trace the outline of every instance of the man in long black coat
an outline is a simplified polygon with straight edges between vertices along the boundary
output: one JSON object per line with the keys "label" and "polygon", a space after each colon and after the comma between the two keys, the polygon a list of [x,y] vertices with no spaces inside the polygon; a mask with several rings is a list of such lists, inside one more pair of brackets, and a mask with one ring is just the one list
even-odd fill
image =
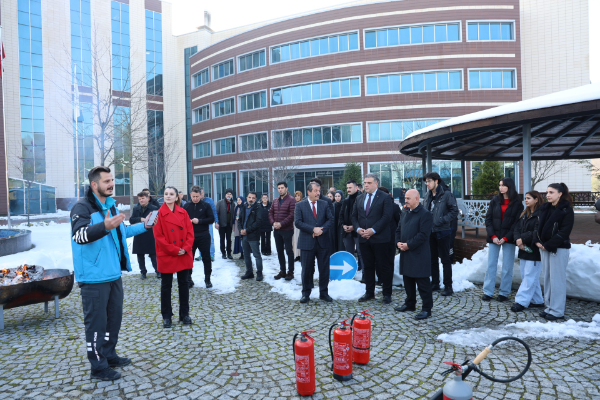
{"label": "man in long black coat", "polygon": [[417,190],[411,189],[405,194],[405,203],[409,208],[402,213],[396,232],[396,243],[401,252],[400,259],[400,273],[403,277],[407,297],[403,305],[395,308],[396,312],[416,311],[416,293],[415,286],[417,286],[423,303],[421,312],[415,316],[416,320],[430,318],[433,305],[430,277],[431,271],[429,239],[433,224],[433,216],[419,202],[419,194]]}
{"label": "man in long black coat", "polygon": [[[147,270],[145,263],[145,255],[148,254],[157,277],[160,279],[160,274],[157,270],[157,262],[156,257],[155,242],[152,229],[148,229],[145,233],[135,236],[133,240],[133,249],[132,253],[137,255],[138,262],[141,274],[141,279],[146,279]],[[150,213],[158,208],[150,204],[149,203],[150,197],[147,192],[141,191],[143,192],[138,193],[138,203],[133,209],[129,221],[131,225],[144,222]]]}

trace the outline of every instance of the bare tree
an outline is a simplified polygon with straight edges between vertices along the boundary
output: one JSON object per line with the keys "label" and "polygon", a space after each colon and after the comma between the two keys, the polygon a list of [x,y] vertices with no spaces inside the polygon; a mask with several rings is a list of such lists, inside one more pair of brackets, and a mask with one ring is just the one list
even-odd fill
{"label": "bare tree", "polygon": [[148,139],[148,144],[145,150],[148,156],[148,162],[140,164],[140,169],[147,172],[149,186],[155,188],[156,193],[162,193],[168,181],[173,177],[174,171],[174,167],[178,164],[181,153],[179,150],[179,138],[174,133],[183,121],[165,131],[163,126],[157,125],[152,128],[157,132],[162,132],[158,134],[150,133],[152,139]]}
{"label": "bare tree", "polygon": [[531,163],[531,187],[533,191],[536,185],[545,180],[555,175],[567,166],[565,165],[570,161],[558,160],[533,160]]}
{"label": "bare tree", "polygon": [[422,182],[422,161],[412,158],[408,158],[393,150],[390,154],[392,162],[390,163],[393,174],[397,176],[401,177],[403,188],[405,184],[411,189],[418,189]]}
{"label": "bare tree", "polygon": [[278,182],[291,180],[300,166],[305,152],[306,146],[292,146],[292,143],[275,144],[270,150],[267,149],[266,142],[257,139],[254,144],[249,147],[249,149],[260,149],[252,151],[243,151],[245,163],[253,170],[260,171],[266,170],[268,173],[260,173],[256,174],[256,179],[260,181],[268,184],[270,190],[275,187]]}
{"label": "bare tree", "polygon": [[[27,217],[27,226],[31,226],[30,217],[31,212],[30,207],[29,196],[32,185],[36,182],[28,177],[35,175],[34,166],[34,146],[30,145],[31,146],[22,145],[22,154],[14,154],[14,151],[10,152],[13,153],[8,158],[11,168],[19,173],[23,178],[24,184],[24,210]],[[45,150],[37,148],[36,150]]]}

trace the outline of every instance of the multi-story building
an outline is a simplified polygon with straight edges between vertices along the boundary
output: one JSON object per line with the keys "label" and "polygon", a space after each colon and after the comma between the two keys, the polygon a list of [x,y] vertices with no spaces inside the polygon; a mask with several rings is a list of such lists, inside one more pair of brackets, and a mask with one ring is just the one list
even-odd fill
{"label": "multi-story building", "polygon": [[[420,160],[410,160],[398,154],[398,143],[411,132],[440,120],[589,83],[588,1],[508,0],[493,1],[459,0],[451,4],[442,0],[356,1],[340,6],[218,32],[210,29],[210,16],[205,12],[203,25],[189,34],[172,36],[172,4],[158,0],[1,0],[0,16],[6,57],[3,61],[3,134],[0,138],[0,214],[6,213],[6,187],[10,190],[11,213],[37,213],[69,208],[83,193],[88,169],[97,164],[110,165],[115,174],[117,200],[122,204],[145,186],[156,192],[167,182],[185,191],[193,184],[201,184],[209,196],[219,200],[229,186],[238,194],[252,190],[273,194],[272,179],[283,172],[291,190],[304,190],[309,179],[318,176],[327,188],[338,183],[347,162],[359,163],[363,172],[379,172],[383,185],[397,193],[400,188],[414,185],[421,172]],[[434,166],[448,182],[457,196],[462,196],[458,161],[435,161]],[[562,181],[576,182],[572,190],[591,190],[590,173],[572,163]],[[518,165],[505,163],[506,174],[519,178]]]}

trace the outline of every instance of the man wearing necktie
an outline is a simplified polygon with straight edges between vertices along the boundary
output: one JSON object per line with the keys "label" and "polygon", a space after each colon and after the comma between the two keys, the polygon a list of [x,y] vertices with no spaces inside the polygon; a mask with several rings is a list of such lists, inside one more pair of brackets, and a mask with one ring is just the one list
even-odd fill
{"label": "man wearing necktie", "polygon": [[358,301],[363,302],[375,298],[375,266],[379,266],[378,276],[383,284],[383,298],[382,303],[387,304],[391,303],[393,272],[393,258],[390,258],[389,243],[391,234],[390,229],[390,222],[393,212],[393,199],[387,194],[378,190],[379,180],[378,175],[370,173],[364,176],[364,192],[356,199],[352,213],[352,223],[359,237],[359,244],[364,264],[363,275],[366,286],[366,292]]}
{"label": "man wearing necktie", "polygon": [[319,281],[320,299],[331,303],[332,299],[328,294],[328,286],[330,274],[330,266],[329,262],[331,243],[329,236],[329,230],[333,228],[333,215],[329,206],[324,200],[319,199],[320,185],[310,182],[307,187],[307,201],[297,202],[294,213],[295,226],[300,230],[298,241],[298,247],[301,251],[302,281],[302,294],[301,303],[308,303],[310,299],[310,294],[314,284],[313,277],[316,257],[319,270]]}

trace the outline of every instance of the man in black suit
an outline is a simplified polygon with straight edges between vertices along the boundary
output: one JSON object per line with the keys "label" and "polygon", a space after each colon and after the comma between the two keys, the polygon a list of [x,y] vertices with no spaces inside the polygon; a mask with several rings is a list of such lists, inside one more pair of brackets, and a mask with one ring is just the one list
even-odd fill
{"label": "man in black suit", "polygon": [[329,262],[331,242],[329,236],[329,230],[333,228],[333,215],[326,201],[319,199],[320,191],[320,186],[312,182],[307,185],[307,201],[297,202],[295,209],[295,225],[300,231],[297,247],[301,250],[302,280],[302,294],[301,303],[308,303],[310,299],[310,294],[314,284],[313,278],[316,256],[319,270],[319,279],[320,299],[331,303],[332,299],[328,294],[328,286],[330,274],[330,266]]}
{"label": "man in black suit", "polygon": [[[212,267],[212,262],[210,256],[210,235],[209,230],[211,226],[215,221],[212,207],[207,203],[201,199],[201,193],[202,189],[195,184],[190,190],[191,201],[182,206],[187,212],[193,225],[194,233],[194,243],[192,247],[192,256],[195,257],[196,252],[199,248],[204,268],[205,285],[207,289],[212,287],[211,279]],[[195,286],[190,273],[188,282],[190,288]]]}
{"label": "man in black suit", "polygon": [[359,244],[364,262],[363,275],[366,286],[366,293],[359,299],[359,303],[375,298],[375,266],[378,265],[379,278],[382,282],[383,296],[382,303],[387,304],[391,303],[393,275],[393,261],[390,257],[390,223],[393,211],[393,202],[390,196],[378,189],[379,179],[376,174],[369,173],[364,176],[364,193],[359,196],[354,205],[352,215],[352,222],[355,230],[359,236]]}
{"label": "man in black suit", "polygon": [[[146,231],[146,232],[134,237],[132,253],[137,255],[138,263],[141,274],[141,279],[146,279],[147,271],[145,261],[145,255],[148,254],[154,269],[156,273],[156,277],[160,280],[161,276],[157,269],[157,264],[154,234],[152,229]],[[158,208],[149,203],[150,199],[149,194],[144,191],[137,194],[138,200],[138,204],[133,208],[129,222],[131,225],[146,221],[146,219],[151,212],[158,209]]]}

